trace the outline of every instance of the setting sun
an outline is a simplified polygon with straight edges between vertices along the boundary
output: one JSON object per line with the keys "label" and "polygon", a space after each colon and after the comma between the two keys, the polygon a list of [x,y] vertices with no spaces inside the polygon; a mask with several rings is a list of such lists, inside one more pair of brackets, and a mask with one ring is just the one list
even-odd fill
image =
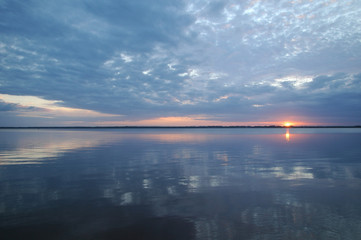
{"label": "setting sun", "polygon": [[293,124],[290,122],[285,122],[284,125],[286,127],[291,127]]}

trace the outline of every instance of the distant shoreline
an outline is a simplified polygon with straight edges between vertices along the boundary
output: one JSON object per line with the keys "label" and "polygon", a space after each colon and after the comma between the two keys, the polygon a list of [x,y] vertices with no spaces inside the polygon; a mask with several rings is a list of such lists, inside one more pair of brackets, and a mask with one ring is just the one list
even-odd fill
{"label": "distant shoreline", "polygon": [[142,129],[146,128],[150,129],[151,128],[170,129],[174,128],[178,129],[181,128],[186,129],[193,128],[191,129],[198,128],[200,129],[205,128],[361,128],[361,125],[349,126],[282,126],[272,125],[270,126],[56,126],[44,127],[46,126],[38,127],[0,127],[0,129]]}

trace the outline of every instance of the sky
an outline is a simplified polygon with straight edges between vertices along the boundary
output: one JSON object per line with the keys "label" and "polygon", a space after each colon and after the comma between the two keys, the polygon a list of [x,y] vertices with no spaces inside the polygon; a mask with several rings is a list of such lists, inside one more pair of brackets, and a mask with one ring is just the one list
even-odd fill
{"label": "sky", "polygon": [[0,0],[0,126],[156,126],[219,125],[270,125],[290,122],[296,125],[361,125],[361,0],[351,0],[176,0],[56,0]]}

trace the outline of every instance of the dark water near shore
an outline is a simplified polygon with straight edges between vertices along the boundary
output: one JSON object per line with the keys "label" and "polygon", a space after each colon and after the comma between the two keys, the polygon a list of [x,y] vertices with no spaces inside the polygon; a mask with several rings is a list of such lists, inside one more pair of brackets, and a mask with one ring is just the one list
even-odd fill
{"label": "dark water near shore", "polygon": [[146,129],[60,130],[52,129],[34,130],[17,129],[13,130],[0,130],[0,239],[173,239],[361,239],[361,129],[288,129],[251,129]]}

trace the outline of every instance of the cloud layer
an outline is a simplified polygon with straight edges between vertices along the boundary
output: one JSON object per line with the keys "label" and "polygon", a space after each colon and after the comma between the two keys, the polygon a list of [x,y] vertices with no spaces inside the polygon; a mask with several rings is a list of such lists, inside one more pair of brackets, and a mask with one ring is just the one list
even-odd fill
{"label": "cloud layer", "polygon": [[176,117],[214,123],[276,122],[286,120],[322,124],[359,124],[361,120],[361,18],[361,3],[357,1],[315,0],[281,1],[234,1],[230,0],[212,1],[167,1],[163,0],[141,1],[55,1],[2,1],[0,5],[0,93],[19,97],[32,96],[49,101],[56,101],[60,107],[98,113],[97,119],[67,115],[61,117],[54,113],[44,117],[43,108],[33,104],[31,119],[22,113],[24,106],[3,99],[0,103],[0,125],[23,124],[45,125],[54,124],[62,125],[78,121],[80,125],[111,123],[119,124]]}

